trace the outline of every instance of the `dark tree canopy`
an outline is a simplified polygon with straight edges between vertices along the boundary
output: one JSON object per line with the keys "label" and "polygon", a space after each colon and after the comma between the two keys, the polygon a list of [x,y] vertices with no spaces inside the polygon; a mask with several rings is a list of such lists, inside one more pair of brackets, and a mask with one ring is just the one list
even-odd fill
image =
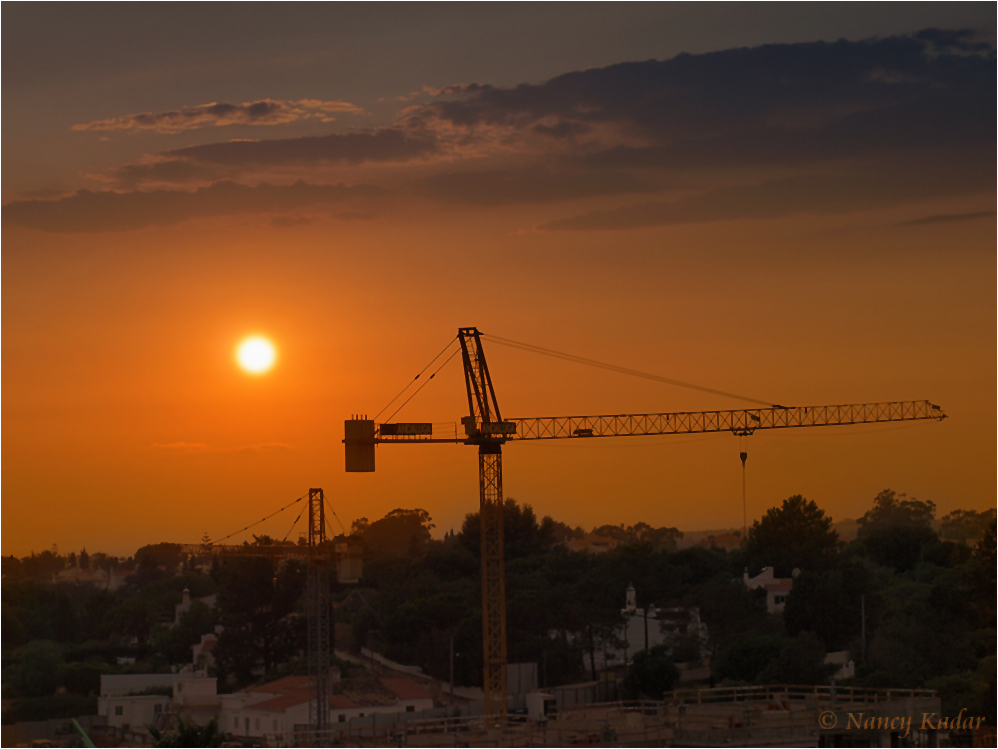
{"label": "dark tree canopy", "polygon": [[435,527],[429,514],[424,509],[395,509],[379,520],[369,523],[365,517],[353,523],[353,532],[361,536],[366,546],[370,551],[381,554],[419,556],[424,552],[431,539],[430,531]]}
{"label": "dark tree canopy", "polygon": [[940,536],[945,539],[967,543],[973,542],[985,536],[989,528],[996,518],[996,510],[993,508],[989,510],[979,512],[972,510],[955,510],[942,518],[940,528]]}
{"label": "dark tree canopy", "polygon": [[789,576],[795,568],[806,569],[820,569],[830,561],[837,549],[838,535],[832,528],[832,520],[812,501],[806,500],[802,495],[795,495],[783,501],[782,507],[769,509],[762,519],[754,523],[748,534],[747,551],[749,558],[758,566],[774,566],[777,576]]}
{"label": "dark tree canopy", "polygon": [[624,681],[624,689],[635,697],[660,700],[665,692],[671,691],[679,679],[680,673],[669,654],[668,649],[663,645],[657,645],[648,650],[639,651],[634,656],[627,676]]}
{"label": "dark tree canopy", "polygon": [[861,538],[879,530],[902,526],[911,527],[931,528],[935,515],[936,505],[930,501],[921,501],[914,498],[909,500],[904,493],[898,495],[892,490],[888,489],[879,493],[874,500],[874,506],[858,522],[860,527],[858,534]]}

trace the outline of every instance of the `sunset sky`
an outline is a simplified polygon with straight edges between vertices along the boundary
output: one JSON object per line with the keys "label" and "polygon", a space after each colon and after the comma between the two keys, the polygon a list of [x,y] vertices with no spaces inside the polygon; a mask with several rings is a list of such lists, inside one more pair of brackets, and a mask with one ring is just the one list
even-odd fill
{"label": "sunset sky", "polygon": [[[107,4],[3,5],[2,554],[87,550],[129,555],[145,543],[221,538],[319,486],[344,526],[400,508],[426,508],[442,535],[478,507],[477,459],[467,446],[379,446],[375,474],[344,473],[343,419],[377,412],[454,337],[459,326],[776,403],[800,405],[927,399],[944,407],[946,421],[762,433],[514,443],[504,449],[504,494],[574,526],[644,522],[690,530],[741,526],[741,449],[747,449],[749,518],[799,492],[838,519],[861,516],[885,487],[938,504],[938,513],[996,506],[995,4]],[[485,344],[497,394],[505,417],[742,408],[753,404]],[[447,365],[395,419],[456,423],[468,410],[459,358]],[[253,375],[238,365],[235,347],[249,335],[265,336],[277,350],[273,368]],[[283,537],[295,519],[290,510],[253,530]]]}

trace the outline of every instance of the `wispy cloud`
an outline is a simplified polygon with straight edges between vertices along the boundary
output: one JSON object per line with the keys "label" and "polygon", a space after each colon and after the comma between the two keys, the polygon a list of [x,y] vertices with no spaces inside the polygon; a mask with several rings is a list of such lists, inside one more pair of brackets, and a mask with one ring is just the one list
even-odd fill
{"label": "wispy cloud", "polygon": [[348,102],[307,99],[292,101],[282,101],[269,98],[240,104],[217,102],[154,113],[150,112],[139,113],[73,125],[72,129],[76,131],[131,131],[154,132],[168,134],[208,127],[219,127],[237,125],[276,125],[311,119],[327,122],[334,121],[336,114],[363,114],[364,110]]}
{"label": "wispy cloud", "polygon": [[966,165],[959,175],[945,175],[927,180],[922,165],[902,165],[885,163],[878,169],[842,175],[803,175],[746,185],[719,188],[670,201],[655,201],[604,210],[596,210],[537,226],[540,231],[610,231],[719,221],[768,219],[801,214],[825,214],[858,211],[941,195],[960,195],[985,191],[994,184],[993,169]]}
{"label": "wispy cloud", "polygon": [[899,225],[906,226],[957,222],[984,219],[994,219],[998,214],[995,210],[965,213],[938,214],[904,222]]}
{"label": "wispy cloud", "polygon": [[209,449],[207,443],[190,443],[182,442],[162,443],[155,443],[150,446],[153,449],[182,452],[203,452]]}
{"label": "wispy cloud", "polygon": [[205,443],[191,443],[182,441],[170,443],[153,443],[150,448],[156,450],[164,450],[174,452],[229,453],[254,453],[281,452],[295,449],[293,445],[286,443],[274,441],[246,445],[226,447],[222,446],[210,446]]}
{"label": "wispy cloud", "polygon": [[5,224],[37,229],[50,232],[91,232],[135,230],[153,226],[171,224],[194,218],[251,212],[259,214],[284,213],[309,206],[336,205],[355,208],[386,194],[384,189],[369,185],[315,185],[299,182],[289,185],[262,184],[251,186],[225,181],[192,191],[172,190],[130,191],[125,192],[105,191],[96,192],[81,190],[71,196],[55,200],[36,200],[16,201],[3,205],[3,220]]}
{"label": "wispy cloud", "polygon": [[348,163],[405,161],[436,151],[436,143],[430,139],[411,136],[397,128],[384,128],[375,131],[308,137],[259,140],[242,140],[203,144],[165,152],[165,156],[205,164],[234,165],[267,165],[312,164],[326,162],[344,162]]}

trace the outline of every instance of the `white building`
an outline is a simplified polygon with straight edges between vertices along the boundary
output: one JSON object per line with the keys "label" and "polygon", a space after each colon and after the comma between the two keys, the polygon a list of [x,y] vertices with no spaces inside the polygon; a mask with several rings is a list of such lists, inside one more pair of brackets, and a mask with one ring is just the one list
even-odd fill
{"label": "white building", "polygon": [[[269,737],[282,744],[291,744],[293,732],[308,730],[309,703],[308,676],[292,676],[230,694],[217,695],[216,679],[205,677],[202,671],[176,674],[103,675],[101,679],[101,695],[98,701],[98,713],[107,717],[108,726],[148,732],[149,727],[165,730],[172,729],[176,716],[204,725],[216,718],[220,731],[239,737]],[[340,680],[334,671],[333,694],[330,698],[330,718],[333,723],[347,726],[352,719],[378,714],[417,713],[434,708],[432,696],[414,680],[407,678],[354,679]]]}
{"label": "white building", "polygon": [[[308,730],[309,716],[309,701],[308,678],[303,676],[291,676],[261,685],[251,687],[230,695],[222,695],[219,716],[219,726],[222,731],[241,737],[272,737],[280,744],[291,744],[293,732]],[[330,698],[330,719],[334,726],[341,723],[345,729],[352,719],[387,713],[416,713],[433,708],[433,697],[414,680],[406,678],[354,679],[336,680],[334,675],[334,693]]]}
{"label": "white building", "polygon": [[[773,567],[764,567],[758,576],[750,579],[747,569],[743,575],[743,582],[750,591],[763,587],[766,591],[767,611],[771,614],[782,613],[788,596],[793,586],[794,578],[776,578]],[[797,572],[795,569],[795,577]]]}
{"label": "white building", "polygon": [[[193,602],[190,596],[190,590],[186,587],[182,592],[182,602],[175,605],[175,613],[174,626],[178,625],[182,615],[190,609]],[[215,609],[217,605],[217,593],[211,595],[193,600],[202,602],[210,609]]]}
{"label": "white building", "polygon": [[701,621],[698,607],[658,608],[651,606],[646,609],[636,606],[636,590],[632,584],[626,590],[625,606],[621,611],[624,621],[623,625],[608,638],[598,645],[593,658],[597,671],[629,664],[635,653],[661,645],[671,646],[681,639],[687,637],[695,638],[703,651],[708,643],[708,632],[706,624]]}
{"label": "white building", "polygon": [[202,673],[187,672],[178,674],[147,674],[113,675],[106,674],[101,676],[101,692],[98,702],[98,714],[106,716],[108,725],[119,728],[128,728],[134,731],[148,731],[148,727],[169,728],[174,716],[181,715],[200,724],[208,723],[217,713],[219,702],[216,692],[216,679],[207,677]]}

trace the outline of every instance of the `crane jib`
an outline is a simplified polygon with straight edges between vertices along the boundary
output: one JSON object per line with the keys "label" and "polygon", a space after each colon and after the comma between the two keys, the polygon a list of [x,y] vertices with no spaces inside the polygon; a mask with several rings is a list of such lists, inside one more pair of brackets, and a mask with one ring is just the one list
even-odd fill
{"label": "crane jib", "polygon": [[[846,425],[919,420],[941,420],[947,417],[939,406],[924,400],[855,404],[829,405],[719,411],[517,418],[496,422],[476,423],[469,432],[511,441],[722,432],[749,434],[758,430],[803,427]],[[348,423],[346,443],[355,455],[369,445],[370,460],[352,461],[353,466],[371,465],[371,468],[355,467],[347,470],[373,470],[373,446],[377,443],[406,442],[466,442],[467,438],[455,436],[434,438],[431,423],[405,423],[376,425],[370,421],[362,423],[352,420]]]}
{"label": "crane jib", "polygon": [[927,401],[899,401],[877,403],[788,407],[765,409],[613,415],[520,418],[509,419],[517,425],[516,434],[509,436],[510,440],[531,440],[588,437],[655,435],[715,432],[751,433],[758,430],[798,427],[848,425],[917,420],[941,420],[947,417],[941,408]]}

